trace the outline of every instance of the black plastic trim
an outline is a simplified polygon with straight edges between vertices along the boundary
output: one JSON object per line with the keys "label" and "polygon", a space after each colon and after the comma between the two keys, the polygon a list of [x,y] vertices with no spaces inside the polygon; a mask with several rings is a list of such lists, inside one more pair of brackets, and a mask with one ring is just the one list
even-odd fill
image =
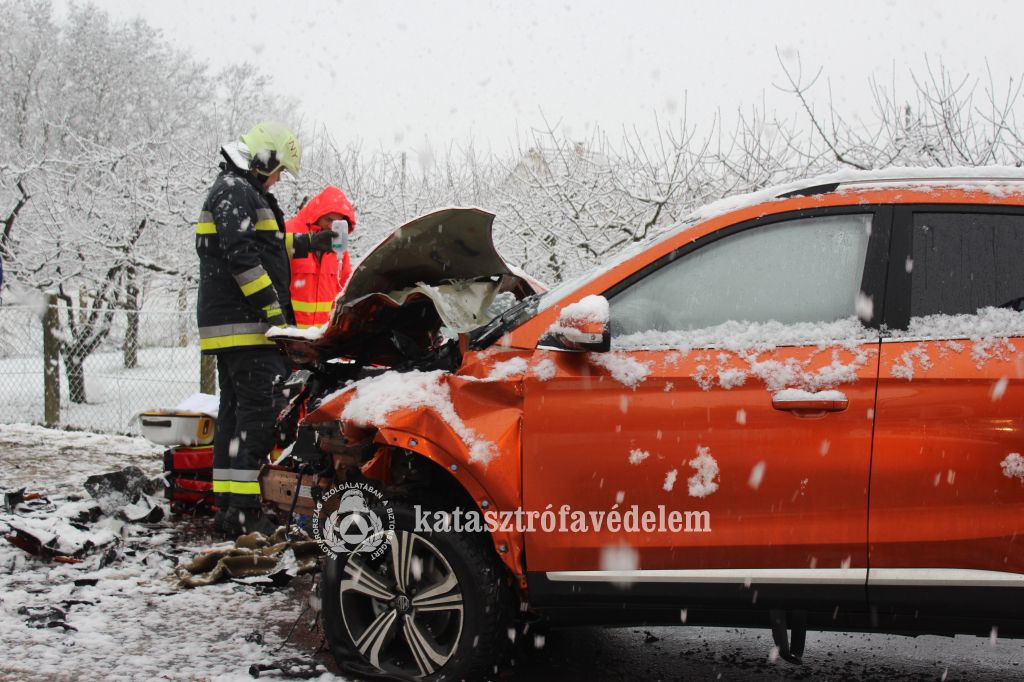
{"label": "black plastic trim", "polygon": [[777,199],[793,198],[797,197],[810,196],[832,193],[839,187],[840,182],[835,182],[811,186],[794,190],[777,195]]}
{"label": "black plastic trim", "polygon": [[870,588],[872,603],[867,602],[865,585],[791,584],[756,584],[746,588],[742,584],[700,583],[651,583],[623,585],[608,583],[550,581],[544,573],[528,572],[530,608],[559,626],[595,625],[680,625],[738,627],[769,627],[769,609],[803,610],[807,612],[809,630],[878,632],[907,635],[957,635],[989,636],[995,627],[999,637],[1024,637],[1024,589],[1018,587],[888,586]]}

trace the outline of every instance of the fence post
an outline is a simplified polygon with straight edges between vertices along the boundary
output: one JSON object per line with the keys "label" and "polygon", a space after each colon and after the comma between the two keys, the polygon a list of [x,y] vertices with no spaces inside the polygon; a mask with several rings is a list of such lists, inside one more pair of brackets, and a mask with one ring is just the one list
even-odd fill
{"label": "fence post", "polygon": [[57,298],[56,294],[48,294],[46,300],[46,310],[42,319],[43,331],[43,347],[44,407],[44,421],[47,426],[58,426],[60,421],[60,372],[59,365],[60,345],[58,339],[59,319]]}
{"label": "fence post", "polygon": [[201,355],[200,372],[200,392],[213,395],[216,394],[216,361],[215,356],[209,355]]}

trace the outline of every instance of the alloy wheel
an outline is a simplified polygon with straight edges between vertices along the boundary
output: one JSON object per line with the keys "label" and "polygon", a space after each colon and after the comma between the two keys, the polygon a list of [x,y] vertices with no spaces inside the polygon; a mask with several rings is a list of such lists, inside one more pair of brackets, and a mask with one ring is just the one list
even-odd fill
{"label": "alloy wheel", "polygon": [[426,677],[443,667],[455,653],[462,635],[464,611],[462,591],[456,574],[441,552],[429,539],[412,532],[397,530],[386,532],[388,548],[375,559],[359,550],[349,555],[345,564],[339,595],[343,622],[353,646],[377,669],[387,672]]}

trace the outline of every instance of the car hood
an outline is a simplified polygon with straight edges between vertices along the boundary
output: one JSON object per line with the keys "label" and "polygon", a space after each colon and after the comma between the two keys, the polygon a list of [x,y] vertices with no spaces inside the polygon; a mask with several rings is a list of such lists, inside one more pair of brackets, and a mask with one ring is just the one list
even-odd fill
{"label": "car hood", "polygon": [[427,354],[443,343],[442,326],[454,333],[465,333],[485,325],[493,317],[487,313],[498,294],[509,293],[516,299],[545,291],[544,286],[504,261],[494,248],[492,237],[494,214],[475,208],[445,208],[407,222],[375,246],[359,263],[336,301],[329,323],[321,330],[275,330],[269,335],[292,356],[306,356],[306,364],[343,356],[365,363],[392,365]]}

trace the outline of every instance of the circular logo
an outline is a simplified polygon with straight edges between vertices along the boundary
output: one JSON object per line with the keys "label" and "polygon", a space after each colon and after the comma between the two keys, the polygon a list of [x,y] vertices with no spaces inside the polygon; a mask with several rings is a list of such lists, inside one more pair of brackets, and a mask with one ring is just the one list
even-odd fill
{"label": "circular logo", "polygon": [[[323,552],[334,559],[340,554],[367,553],[373,559],[381,556],[388,546],[388,540],[395,527],[395,517],[393,508],[380,491],[370,484],[359,482],[341,484],[328,490],[318,502],[314,510],[312,528],[314,537]],[[336,500],[337,508],[332,500]]]}

